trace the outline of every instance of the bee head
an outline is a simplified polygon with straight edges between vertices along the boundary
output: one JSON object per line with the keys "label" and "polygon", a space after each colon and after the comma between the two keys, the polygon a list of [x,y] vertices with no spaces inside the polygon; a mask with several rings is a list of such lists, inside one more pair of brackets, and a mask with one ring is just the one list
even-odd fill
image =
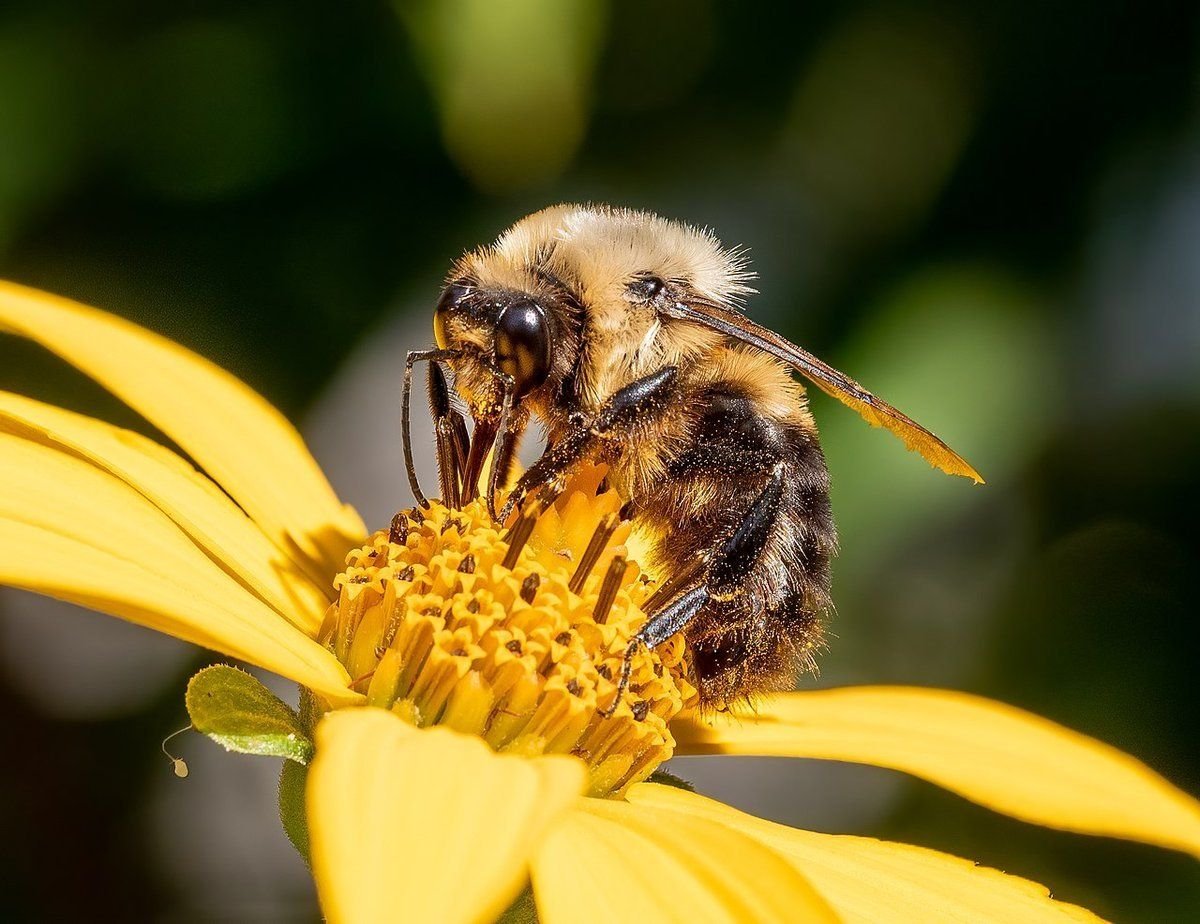
{"label": "bee head", "polygon": [[499,405],[504,375],[513,378],[513,396],[544,418],[555,416],[563,386],[588,407],[630,380],[656,367],[700,355],[722,339],[719,334],[693,324],[662,323],[660,312],[671,303],[696,298],[733,306],[749,291],[744,263],[737,252],[725,250],[710,233],[646,213],[606,207],[562,205],[543,210],[520,221],[491,244],[468,253],[455,264],[435,312],[434,327],[439,347],[457,353],[452,362],[458,391],[482,418]]}
{"label": "bee head", "polygon": [[551,306],[536,293],[504,288],[485,288],[469,279],[460,279],[450,283],[442,292],[434,316],[434,332],[438,348],[454,351],[457,355],[452,361],[458,388],[481,416],[487,416],[487,410],[498,406],[505,377],[512,378],[514,400],[518,401],[544,384],[552,371],[556,335],[558,328]]}

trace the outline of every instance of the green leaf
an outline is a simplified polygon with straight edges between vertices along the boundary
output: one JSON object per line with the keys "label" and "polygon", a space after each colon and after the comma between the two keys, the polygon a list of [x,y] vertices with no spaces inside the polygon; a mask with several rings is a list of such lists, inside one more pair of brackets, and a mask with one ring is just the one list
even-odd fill
{"label": "green leaf", "polygon": [[262,756],[282,757],[305,765],[313,754],[313,744],[305,733],[295,712],[250,674],[227,665],[215,665],[200,671],[189,682],[186,697],[186,705],[194,728],[231,751]]}
{"label": "green leaf", "polygon": [[285,761],[282,768],[279,785],[279,809],[281,822],[285,832],[290,841],[306,863],[310,863],[309,840],[306,811],[306,795],[307,767],[291,761]]}

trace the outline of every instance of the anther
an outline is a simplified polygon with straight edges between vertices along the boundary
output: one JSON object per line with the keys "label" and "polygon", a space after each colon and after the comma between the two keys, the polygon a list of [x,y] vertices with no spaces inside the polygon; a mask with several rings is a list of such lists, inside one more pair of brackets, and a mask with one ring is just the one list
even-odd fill
{"label": "anther", "polygon": [[503,564],[507,568],[511,570],[515,565],[538,520],[545,507],[544,498],[539,494],[528,501],[523,507],[518,521],[504,538],[509,545]]}
{"label": "anther", "polygon": [[593,612],[593,620],[598,624],[604,624],[607,620],[626,570],[627,562],[625,556],[615,555],[608,568],[601,586]]}
{"label": "anther", "polygon": [[582,691],[582,687],[577,678],[573,678],[565,684],[568,692],[577,697],[581,695]]}
{"label": "anther", "polygon": [[607,545],[609,540],[619,524],[617,514],[609,513],[602,518],[594,531],[587,547],[569,583],[570,590],[576,593],[580,592],[600,556]]}
{"label": "anther", "polygon": [[571,632],[565,630],[557,634],[554,640],[557,644],[564,646],[568,646],[572,638]]}
{"label": "anther", "polygon": [[409,532],[408,520],[405,512],[402,511],[395,514],[391,521],[388,537],[388,542],[399,545],[405,545]]}
{"label": "anther", "polygon": [[535,572],[528,575],[524,580],[520,589],[520,597],[527,603],[532,604],[540,585],[540,576]]}
{"label": "anther", "polygon": [[414,570],[412,565],[407,565],[396,574],[396,579],[400,581],[411,582],[414,577]]}
{"label": "anther", "polygon": [[472,574],[476,571],[476,561],[473,554],[467,554],[461,561],[457,569],[460,573]]}
{"label": "anther", "polygon": [[513,639],[505,643],[505,648],[510,652],[518,655],[522,654],[523,649],[520,641],[516,639]]}

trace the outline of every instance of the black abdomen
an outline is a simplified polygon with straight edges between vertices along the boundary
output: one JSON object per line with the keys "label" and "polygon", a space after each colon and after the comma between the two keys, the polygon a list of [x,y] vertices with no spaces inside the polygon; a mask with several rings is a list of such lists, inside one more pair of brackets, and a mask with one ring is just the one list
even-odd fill
{"label": "black abdomen", "polygon": [[[706,556],[713,597],[686,628],[695,682],[706,705],[720,706],[762,691],[792,688],[798,671],[811,666],[813,654],[821,644],[821,625],[829,606],[830,560],[837,542],[829,505],[827,470],[814,427],[803,417],[776,420],[762,413],[755,402],[728,383],[711,387],[696,403],[701,409],[683,446],[666,460],[668,478],[634,502],[636,516],[660,536],[656,544],[657,565],[664,574],[678,574]],[[765,491],[773,491],[770,521],[762,523],[766,540],[748,545],[721,562],[712,559],[745,521],[748,512]]]}

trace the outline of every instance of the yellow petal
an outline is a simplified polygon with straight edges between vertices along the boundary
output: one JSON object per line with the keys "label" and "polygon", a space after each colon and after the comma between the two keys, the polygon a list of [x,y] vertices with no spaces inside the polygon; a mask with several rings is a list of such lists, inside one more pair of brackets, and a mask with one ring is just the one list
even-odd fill
{"label": "yellow petal", "polygon": [[0,431],[12,432],[41,444],[72,451],[136,489],[175,522],[231,575],[308,635],[316,634],[331,598],[275,546],[249,518],[219,488],[175,453],[136,433],[8,392],[0,392]]}
{"label": "yellow petal", "polygon": [[954,691],[897,687],[859,687],[778,695],[762,701],[754,716],[716,717],[710,722],[690,719],[672,724],[680,755],[721,753],[807,757],[863,763],[900,770],[929,781],[990,808],[1030,822],[1082,833],[1119,837],[1181,850],[1200,856],[1200,804],[1134,758],[1103,743],[1016,708]]}
{"label": "yellow petal", "polygon": [[565,755],[528,759],[494,754],[481,740],[440,728],[417,730],[387,711],[369,708],[336,711],[327,715],[316,729],[316,755],[308,776],[307,801],[312,861],[322,907],[332,924],[379,924],[391,921],[492,922],[517,896],[527,879],[528,857],[552,820],[578,799],[586,778],[582,763]]}
{"label": "yellow petal", "polygon": [[865,924],[958,924],[975,921],[979,924],[1094,922],[1100,920],[1084,909],[1053,900],[1044,886],[929,849],[859,837],[822,834],[791,828],[749,816],[723,804],[679,789],[652,784],[640,784],[628,791],[629,802],[638,807],[709,820],[755,838],[791,860],[844,921]]}
{"label": "yellow petal", "polygon": [[751,837],[713,821],[616,801],[588,799],[555,823],[534,855],[532,877],[539,919],[547,924],[624,921],[693,922],[832,922],[840,920],[793,864]]}
{"label": "yellow petal", "polygon": [[0,280],[0,329],[32,339],[85,372],[135,409],[186,451],[240,504],[284,551],[295,551],[322,566],[317,571],[337,571],[345,552],[366,533],[359,516],[340,502],[295,428],[269,403],[234,376],[183,347],[117,317],[47,293]]}
{"label": "yellow petal", "polygon": [[349,678],[334,656],[239,585],[191,542],[166,516],[133,489],[81,459],[8,433],[0,433],[0,583],[54,596],[130,620],[260,666],[306,685],[338,703],[362,700],[346,688]]}

